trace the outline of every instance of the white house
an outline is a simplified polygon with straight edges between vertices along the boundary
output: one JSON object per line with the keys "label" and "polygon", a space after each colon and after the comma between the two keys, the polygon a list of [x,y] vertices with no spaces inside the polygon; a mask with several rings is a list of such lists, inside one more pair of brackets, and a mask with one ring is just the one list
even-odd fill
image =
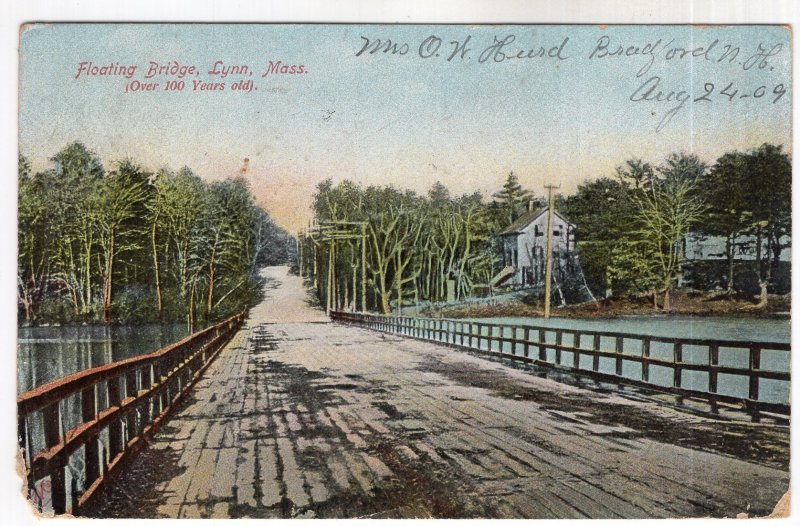
{"label": "white house", "polygon": [[[504,271],[494,281],[495,285],[504,283],[519,287],[528,287],[544,284],[546,262],[545,253],[547,239],[546,235],[547,223],[547,208],[527,212],[513,223],[500,234],[503,244],[503,257]],[[556,273],[564,265],[568,265],[572,260],[568,257],[575,249],[574,225],[555,210],[552,215],[552,228],[551,249],[553,253],[553,268]]]}
{"label": "white house", "polygon": [[[696,233],[689,233],[685,235],[683,248],[685,260],[689,262],[700,261],[727,260],[726,238],[721,236],[709,236]],[[744,234],[733,238],[733,260],[738,261],[755,261],[757,257],[758,243],[755,235]],[[791,260],[791,237],[784,236],[779,239],[780,247],[779,261],[787,262]],[[762,258],[768,259],[775,257],[764,238],[761,245]]]}

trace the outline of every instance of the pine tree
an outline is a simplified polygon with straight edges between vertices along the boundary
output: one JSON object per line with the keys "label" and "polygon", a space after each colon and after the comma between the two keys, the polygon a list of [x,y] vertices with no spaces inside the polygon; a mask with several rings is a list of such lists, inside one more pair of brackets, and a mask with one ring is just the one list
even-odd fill
{"label": "pine tree", "polygon": [[531,194],[530,190],[525,190],[520,184],[516,175],[511,171],[507,177],[502,190],[493,194],[493,198],[500,202],[501,206],[506,210],[509,225],[518,217],[517,211]]}

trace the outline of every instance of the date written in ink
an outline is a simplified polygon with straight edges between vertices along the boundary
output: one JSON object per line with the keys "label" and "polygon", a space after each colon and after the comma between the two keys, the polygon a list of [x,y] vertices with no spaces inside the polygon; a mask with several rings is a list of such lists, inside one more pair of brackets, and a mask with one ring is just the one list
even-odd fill
{"label": "date written in ink", "polygon": [[777,103],[786,92],[785,86],[781,83],[772,86],[762,85],[752,90],[739,90],[732,81],[720,90],[718,85],[711,82],[704,83],[704,93],[695,98],[693,102],[699,102],[703,101],[712,102],[713,96],[726,98],[729,100],[752,98],[756,99],[764,97],[769,91],[773,103]]}
{"label": "date written in ink", "polygon": [[755,88],[738,86],[733,82],[716,84],[712,82],[705,82],[701,95],[697,95],[689,90],[670,89],[663,86],[663,78],[654,75],[645,81],[630,95],[629,100],[636,103],[645,102],[670,104],[667,110],[663,115],[656,128],[657,132],[664,128],[673,118],[680,111],[689,103],[710,103],[716,100],[732,102],[750,99],[755,100],[761,99],[769,100],[775,105],[786,93],[788,88],[782,83],[777,83],[770,85],[764,84]]}

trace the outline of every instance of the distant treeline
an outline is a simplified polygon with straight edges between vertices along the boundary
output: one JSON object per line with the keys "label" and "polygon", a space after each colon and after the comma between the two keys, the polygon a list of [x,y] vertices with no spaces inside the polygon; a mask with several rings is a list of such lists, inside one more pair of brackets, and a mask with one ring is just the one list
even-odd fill
{"label": "distant treeline", "polygon": [[[756,261],[747,263],[763,302],[774,279],[779,256],[791,228],[791,161],[780,146],[765,144],[747,152],[728,152],[709,167],[693,154],[674,153],[656,165],[635,158],[618,168],[615,176],[596,179],[580,185],[573,195],[559,196],[555,206],[575,224],[579,256],[590,287],[599,296],[652,295],[656,307],[670,309],[670,291],[677,286],[685,266],[682,243],[689,232],[726,238],[728,273],[720,283],[707,282],[708,287],[734,291],[734,240],[741,235],[753,235],[760,249]],[[311,277],[321,303],[326,304],[330,291],[332,307],[361,307],[362,280],[366,282],[366,308],[390,313],[393,304],[444,301],[449,296],[457,300],[484,292],[493,275],[500,270],[502,255],[498,234],[527,211],[531,201],[539,208],[546,203],[520,184],[513,171],[491,201],[477,193],[454,197],[442,183],[434,183],[426,195],[384,186],[363,187],[348,180],[335,184],[328,179],[318,186],[313,208],[316,223],[321,226],[315,235],[304,237],[302,271]],[[362,277],[360,227],[349,223],[364,223],[366,275]],[[328,271],[333,260],[334,272]]]}
{"label": "distant treeline", "polygon": [[[664,309],[669,310],[669,294],[687,270],[683,244],[687,233],[724,239],[725,253],[717,272],[698,278],[698,287],[706,289],[720,289],[730,294],[759,292],[761,304],[766,304],[768,290],[787,290],[789,281],[775,287],[781,251],[787,247],[791,233],[791,160],[779,145],[765,144],[748,151],[725,152],[711,167],[694,155],[672,153],[662,163],[655,165],[640,159],[630,160],[616,170],[616,177],[596,179],[579,186],[575,194],[561,199],[559,205],[575,225],[581,262],[591,285],[602,295],[653,294],[657,306],[661,294]],[[736,261],[735,244],[743,235],[755,238],[755,261]],[[702,265],[695,265],[692,271],[696,274]],[[733,279],[744,273],[746,279]]]}
{"label": "distant treeline", "polygon": [[51,158],[52,168],[33,174],[29,160],[20,155],[18,178],[18,301],[20,322],[39,323],[117,322],[121,323],[186,322],[191,332],[234,313],[255,301],[261,287],[256,270],[265,265],[286,262],[294,258],[294,240],[256,205],[245,180],[239,177],[209,184],[185,167],[175,171],[164,169],[149,173],[133,159],[122,159],[107,170],[97,156],[84,145],[75,141]]}

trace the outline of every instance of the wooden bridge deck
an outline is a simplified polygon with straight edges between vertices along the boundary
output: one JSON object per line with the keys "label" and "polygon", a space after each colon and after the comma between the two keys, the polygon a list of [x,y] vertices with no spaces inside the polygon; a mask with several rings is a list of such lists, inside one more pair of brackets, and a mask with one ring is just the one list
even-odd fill
{"label": "wooden bridge deck", "polygon": [[710,419],[610,390],[578,388],[515,367],[431,344],[323,322],[325,318],[305,305],[299,279],[287,275],[285,268],[266,269],[270,284],[266,301],[253,310],[244,328],[212,364],[190,398],[114,486],[96,517],[423,517],[630,518],[768,514],[788,487],[789,434],[785,427]]}

